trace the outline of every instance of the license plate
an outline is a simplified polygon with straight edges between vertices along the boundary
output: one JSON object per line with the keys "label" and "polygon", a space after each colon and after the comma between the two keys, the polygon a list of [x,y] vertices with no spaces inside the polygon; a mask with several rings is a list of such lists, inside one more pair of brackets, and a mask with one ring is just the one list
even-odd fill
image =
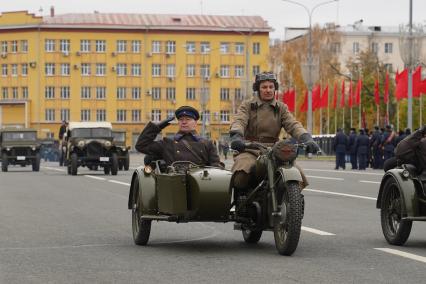
{"label": "license plate", "polygon": [[109,157],[100,157],[100,159],[99,157],[100,161],[104,162],[108,162],[109,161]]}
{"label": "license plate", "polygon": [[17,156],[17,160],[25,160],[25,156]]}

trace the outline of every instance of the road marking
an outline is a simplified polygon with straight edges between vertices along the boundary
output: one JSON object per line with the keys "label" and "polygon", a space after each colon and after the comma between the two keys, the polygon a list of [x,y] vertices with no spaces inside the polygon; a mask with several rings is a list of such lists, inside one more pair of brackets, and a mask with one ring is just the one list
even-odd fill
{"label": "road marking", "polygon": [[324,236],[330,236],[335,235],[335,234],[327,232],[312,228],[308,227],[302,226],[301,229],[308,232],[319,235]]}
{"label": "road marking", "polygon": [[375,184],[379,184],[382,182],[371,181],[363,180],[358,181],[361,183],[370,183]]}
{"label": "road marking", "polygon": [[83,175],[86,177],[98,180],[107,180],[104,178],[91,175]]}
{"label": "road marking", "polygon": [[58,171],[63,172],[67,171],[63,169],[61,169],[50,167],[44,167],[46,166],[42,167],[42,168],[50,170]]}
{"label": "road marking", "polygon": [[355,195],[343,193],[335,192],[325,191],[313,189],[309,189],[305,188],[304,191],[314,192],[327,194],[334,195],[349,197],[363,199],[372,200],[376,201],[378,199],[371,197],[363,196],[359,195]]}
{"label": "road marking", "polygon": [[357,171],[335,170],[331,170],[315,169],[303,168],[303,170],[307,171],[311,171],[326,172],[335,173],[340,174],[338,173],[349,174],[365,175],[369,175],[382,176],[384,175],[384,171],[383,173],[371,173],[363,171]]}
{"label": "road marking", "polygon": [[123,182],[115,180],[108,180],[108,182],[114,183],[127,186],[130,186],[130,183]]}
{"label": "road marking", "polygon": [[335,180],[344,181],[344,179],[342,178],[324,177],[320,176],[313,176],[307,175],[308,178],[315,178],[320,179]]}
{"label": "road marking", "polygon": [[386,248],[374,248],[377,250],[400,256],[403,257],[421,262],[426,263],[426,257],[421,256],[409,253],[394,249]]}

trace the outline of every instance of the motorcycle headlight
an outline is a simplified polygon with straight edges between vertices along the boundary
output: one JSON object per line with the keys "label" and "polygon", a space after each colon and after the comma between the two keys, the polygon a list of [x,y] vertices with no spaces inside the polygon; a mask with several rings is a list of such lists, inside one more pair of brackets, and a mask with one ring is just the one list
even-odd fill
{"label": "motorcycle headlight", "polygon": [[77,146],[81,148],[84,147],[85,143],[82,139],[81,142],[80,140],[77,144]]}
{"label": "motorcycle headlight", "polygon": [[409,178],[410,174],[408,170],[403,170],[402,172],[402,176],[406,178]]}
{"label": "motorcycle headlight", "polygon": [[112,145],[110,141],[107,141],[103,144],[107,147],[110,147]]}
{"label": "motorcycle headlight", "polygon": [[31,149],[33,150],[31,151],[33,151],[37,150],[36,149],[35,145],[34,147],[33,145]]}
{"label": "motorcycle headlight", "polygon": [[282,141],[276,143],[273,147],[273,153],[276,159],[283,162],[291,162],[295,160],[297,156],[297,147],[293,144],[286,140],[282,140]]}
{"label": "motorcycle headlight", "polygon": [[8,147],[7,146],[6,151],[10,151],[10,148]]}

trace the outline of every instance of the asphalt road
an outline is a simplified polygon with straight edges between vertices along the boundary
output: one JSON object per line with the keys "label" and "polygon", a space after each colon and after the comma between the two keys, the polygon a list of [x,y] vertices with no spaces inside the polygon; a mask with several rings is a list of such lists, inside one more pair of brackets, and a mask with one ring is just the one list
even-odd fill
{"label": "asphalt road", "polygon": [[[160,222],[153,223],[149,245],[145,247],[135,246],[132,239],[130,212],[127,208],[128,189],[132,171],[121,172],[116,176],[105,176],[102,171],[90,171],[79,168],[79,176],[70,176],[55,163],[43,163],[40,173],[31,172],[30,168],[11,167],[9,172],[0,174],[0,283],[260,283],[424,283],[426,263],[426,223],[415,222],[409,239],[404,247],[389,246],[382,235],[378,211],[375,207],[375,200],[383,172],[370,170],[362,172],[346,170],[333,171],[333,163],[320,161],[300,161],[311,183],[305,191],[306,208],[301,238],[296,253],[292,257],[280,256],[276,251],[272,233],[266,231],[257,245],[246,245],[240,231],[234,231],[232,223],[199,223],[179,224]],[[140,156],[132,156],[132,166],[136,166],[142,161]]]}

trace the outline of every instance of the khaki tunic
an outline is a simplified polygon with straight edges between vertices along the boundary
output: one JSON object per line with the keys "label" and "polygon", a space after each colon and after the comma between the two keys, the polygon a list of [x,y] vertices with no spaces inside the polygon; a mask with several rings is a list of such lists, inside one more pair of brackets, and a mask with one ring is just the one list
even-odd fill
{"label": "khaki tunic", "polygon": [[[303,134],[308,132],[304,128],[301,123],[297,121],[289,111],[287,105],[279,101],[275,100],[267,102],[261,100],[256,96],[251,99],[244,101],[240,106],[237,113],[234,117],[230,130],[231,133],[239,133],[248,141],[257,141],[264,144],[269,144],[277,141],[282,128],[293,137],[297,139]],[[241,170],[250,174],[250,169],[254,164],[260,152],[251,150],[234,156],[234,164],[232,168],[233,172]]]}

